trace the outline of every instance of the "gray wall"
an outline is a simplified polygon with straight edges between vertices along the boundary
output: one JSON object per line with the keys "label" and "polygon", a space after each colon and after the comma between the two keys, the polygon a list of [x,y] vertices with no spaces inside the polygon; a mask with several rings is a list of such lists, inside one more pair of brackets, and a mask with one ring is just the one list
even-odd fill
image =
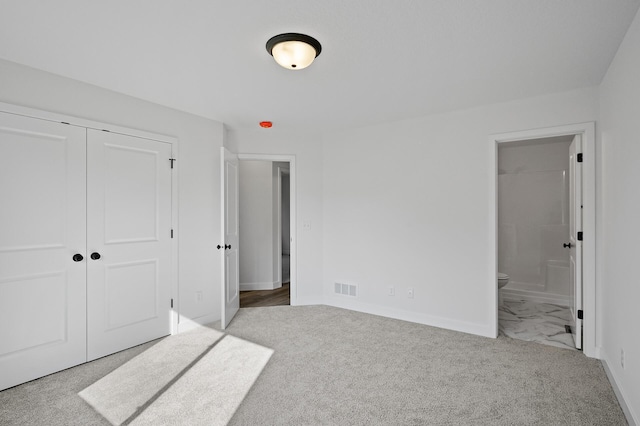
{"label": "gray wall", "polygon": [[[640,180],[640,138],[637,133],[640,114],[640,15],[636,15],[635,19],[617,53],[600,87],[600,121],[598,127],[600,136],[599,157],[600,184],[598,189],[600,210],[598,214],[598,269],[599,276],[598,285],[602,324],[602,357],[609,367],[634,417],[636,424],[640,424],[640,342],[638,330],[638,303],[640,299],[640,289],[638,274],[638,242],[640,238],[640,223],[637,218],[640,207],[638,184]],[[622,366],[622,351],[624,351],[625,367]]]}
{"label": "gray wall", "polygon": [[[332,133],[325,136],[323,157],[324,301],[329,304],[487,336],[495,336],[496,324],[496,167],[495,143],[489,135],[502,133],[592,121],[597,119],[597,88],[584,89],[448,113]],[[359,285],[359,297],[349,298],[334,294],[335,282]],[[395,286],[395,296],[388,296],[390,286]],[[408,288],[414,288],[414,298],[408,298]]]}

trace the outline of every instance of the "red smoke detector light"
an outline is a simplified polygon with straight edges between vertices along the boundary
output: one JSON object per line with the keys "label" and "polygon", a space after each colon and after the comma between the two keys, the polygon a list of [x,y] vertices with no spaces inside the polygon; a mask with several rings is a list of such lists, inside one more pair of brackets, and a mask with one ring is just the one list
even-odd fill
{"label": "red smoke detector light", "polygon": [[272,123],[271,121],[263,121],[258,124],[263,128],[271,128],[273,124]]}

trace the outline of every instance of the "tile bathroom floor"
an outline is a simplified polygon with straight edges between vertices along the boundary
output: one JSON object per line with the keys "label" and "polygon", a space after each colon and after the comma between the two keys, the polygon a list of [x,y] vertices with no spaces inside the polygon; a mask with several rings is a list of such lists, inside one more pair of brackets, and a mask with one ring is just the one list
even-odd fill
{"label": "tile bathroom floor", "polygon": [[576,350],[572,334],[565,332],[565,325],[571,324],[571,313],[569,308],[558,305],[542,303],[536,303],[528,301],[505,300],[503,306],[499,306],[499,334],[520,340],[533,341],[553,346],[569,349]]}

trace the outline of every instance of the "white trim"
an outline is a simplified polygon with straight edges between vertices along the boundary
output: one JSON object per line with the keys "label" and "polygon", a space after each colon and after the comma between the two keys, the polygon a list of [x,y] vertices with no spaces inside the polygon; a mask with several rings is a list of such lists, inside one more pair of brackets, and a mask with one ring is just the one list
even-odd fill
{"label": "white trim", "polygon": [[189,318],[184,316],[180,316],[179,321],[179,327],[177,333],[181,333],[210,324],[215,323],[217,320],[219,324],[219,319],[212,314],[208,314],[195,318]]}
{"label": "white trim", "polygon": [[607,356],[603,356],[601,360],[606,374],[619,403],[624,413],[629,426],[636,426],[640,425],[640,418],[633,411],[630,405],[627,404],[626,399],[622,390],[618,385],[614,371],[609,367],[608,358]]}
{"label": "white trim", "polygon": [[291,306],[297,305],[297,293],[297,236],[296,232],[297,228],[297,219],[296,212],[297,208],[296,197],[296,178],[297,174],[296,169],[296,155],[266,154],[252,154],[246,153],[242,154],[238,153],[238,160],[251,160],[277,162],[288,162],[290,179],[289,185],[290,191],[290,284],[290,302]]}
{"label": "white trim", "polygon": [[331,293],[328,297],[325,297],[324,304],[330,306],[386,317],[450,330],[472,334],[487,337],[494,337],[492,324],[479,324],[476,322],[468,322],[451,319],[398,309],[379,306],[356,300],[352,297],[346,297]]}
{"label": "white trim", "polygon": [[245,291],[268,290],[272,290],[283,287],[280,280],[277,281],[269,282],[242,283],[240,283],[239,286],[240,291]]}
{"label": "white trim", "polygon": [[[112,133],[127,135],[171,144],[172,158],[178,159],[178,139],[174,137],[95,121],[53,112],[0,102],[0,111],[8,113],[47,121],[60,122],[79,127],[98,130],[106,130]],[[178,240],[179,236],[178,223],[178,201],[179,197],[178,190],[178,161],[175,161],[172,176],[171,192],[172,206],[171,225],[174,232],[174,237],[171,241],[171,298],[173,298],[173,308],[170,315],[170,325],[171,334],[178,333],[179,313],[179,280],[178,270],[179,266],[178,255]]]}
{"label": "white trim", "polygon": [[[595,164],[595,122],[588,122],[538,129],[534,129],[490,135],[489,140],[491,148],[491,160],[494,173],[494,178],[490,189],[493,218],[492,223],[494,234],[493,248],[492,252],[494,272],[493,277],[497,276],[498,251],[497,183],[498,169],[497,152],[499,143],[505,143],[526,140],[578,134],[582,135],[583,171],[582,179],[583,187],[583,221],[582,230],[585,236],[583,243],[583,308],[584,312],[583,329],[583,353],[590,357],[599,357],[599,351],[596,345],[596,271],[596,244],[595,213],[596,209],[595,194],[596,181]],[[498,332],[498,316],[497,311],[498,289],[494,284],[495,293],[493,314],[495,325],[495,336]]]}
{"label": "white trim", "polygon": [[0,111],[49,121],[67,123],[71,125],[98,130],[107,130],[111,132],[126,135],[163,142],[175,143],[179,140],[174,137],[115,125],[52,112],[0,102]]}
{"label": "white trim", "polygon": [[282,169],[279,165],[277,168],[276,197],[276,230],[275,234],[277,239],[276,242],[277,249],[275,251],[277,274],[276,272],[277,281],[281,284],[277,287],[281,287],[282,279]]}
{"label": "white trim", "polygon": [[180,301],[179,296],[180,292],[179,279],[179,223],[179,200],[178,193],[179,185],[178,181],[179,177],[179,167],[180,165],[178,152],[179,146],[177,139],[172,144],[172,158],[177,160],[173,162],[172,179],[172,213],[171,224],[173,231],[172,248],[171,246],[172,258],[171,273],[172,277],[171,290],[171,296],[173,300],[173,308],[171,312],[171,334],[178,334],[180,317],[179,313]]}

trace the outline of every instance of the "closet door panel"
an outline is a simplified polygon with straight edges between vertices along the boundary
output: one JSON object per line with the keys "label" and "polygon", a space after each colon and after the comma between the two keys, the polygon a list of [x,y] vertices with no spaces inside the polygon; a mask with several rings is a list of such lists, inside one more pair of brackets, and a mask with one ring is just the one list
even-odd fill
{"label": "closet door panel", "polygon": [[[86,361],[86,171],[85,166],[86,144],[86,129],[12,114],[0,113],[0,151],[4,159],[0,172],[0,291],[0,390]],[[75,254],[82,256],[82,260],[73,261]]]}
{"label": "closet door panel", "polygon": [[87,178],[88,186],[88,255],[99,254],[100,258],[88,259],[88,359],[93,359],[170,334],[171,224],[171,144],[107,132],[88,130]]}

